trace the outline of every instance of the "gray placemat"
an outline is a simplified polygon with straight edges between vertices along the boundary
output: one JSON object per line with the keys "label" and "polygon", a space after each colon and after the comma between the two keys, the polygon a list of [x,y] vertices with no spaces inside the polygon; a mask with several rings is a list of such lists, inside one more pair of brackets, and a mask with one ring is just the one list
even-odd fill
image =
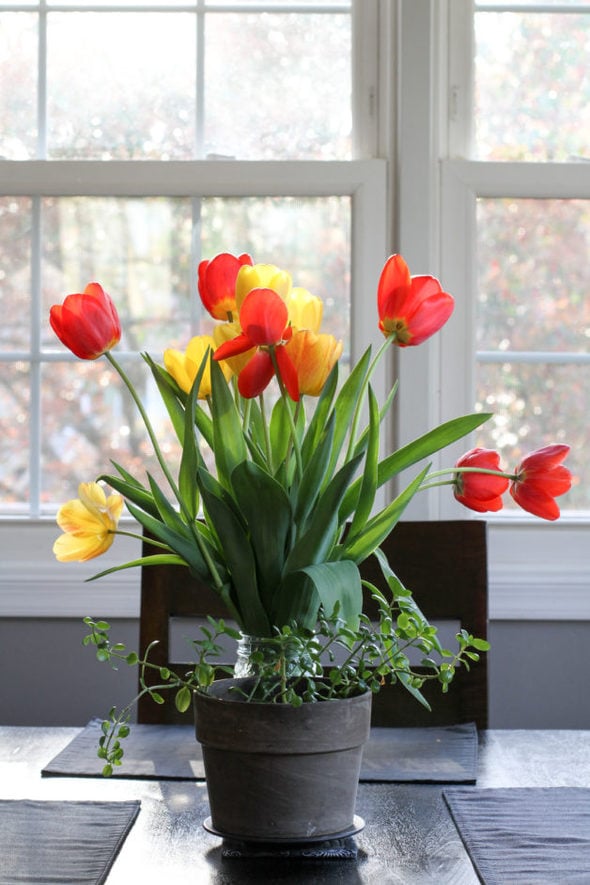
{"label": "gray placemat", "polygon": [[98,885],[105,882],[109,871],[140,810],[139,801],[119,802],[51,801],[23,800],[0,800],[0,885],[17,885],[22,882],[37,885]]}
{"label": "gray placemat", "polygon": [[467,789],[456,788],[445,790],[444,797],[480,880],[487,885],[578,885],[590,884],[590,788],[547,787],[543,788]]}
{"label": "gray placemat", "polygon": [[[455,783],[474,783],[476,778],[477,756],[477,732],[474,723],[453,726],[426,728],[372,728],[370,738],[365,747],[360,781]],[[205,777],[201,751],[192,725],[133,725],[129,736],[122,741],[124,756],[122,768],[115,768],[114,777],[162,780],[199,780]],[[92,720],[66,747],[45,766],[42,772],[43,776],[100,776],[103,764],[96,754],[100,733],[100,720]]]}

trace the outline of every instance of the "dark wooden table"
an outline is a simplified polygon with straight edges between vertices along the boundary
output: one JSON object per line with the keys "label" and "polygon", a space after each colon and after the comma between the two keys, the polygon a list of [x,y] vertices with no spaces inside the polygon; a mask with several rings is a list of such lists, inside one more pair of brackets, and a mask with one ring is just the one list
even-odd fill
{"label": "dark wooden table", "polygon": [[[225,859],[221,857],[221,840],[205,832],[201,825],[208,812],[205,783],[79,778],[42,778],[39,770],[77,734],[77,728],[0,727],[0,799],[90,800],[142,800],[141,812],[108,877],[108,885],[136,883],[166,885],[233,885],[265,883],[364,885],[419,885],[475,885],[479,882],[443,801],[441,786],[420,785],[360,784],[356,811],[366,820],[366,828],[355,838],[360,852],[358,860],[331,860],[310,862]],[[480,734],[478,787],[504,787],[579,786],[590,787],[590,731],[491,731]]]}

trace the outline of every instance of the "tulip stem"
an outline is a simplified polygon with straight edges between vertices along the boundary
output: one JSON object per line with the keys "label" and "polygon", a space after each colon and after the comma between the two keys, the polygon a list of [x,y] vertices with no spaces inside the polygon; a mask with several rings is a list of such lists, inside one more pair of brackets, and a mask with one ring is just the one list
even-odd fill
{"label": "tulip stem", "polygon": [[262,421],[262,425],[264,433],[264,442],[266,450],[266,457],[268,465],[272,465],[272,451],[271,446],[270,433],[267,420],[266,419],[266,412],[265,401],[263,393],[260,393],[258,398]]}
{"label": "tulip stem", "polygon": [[[144,536],[139,533],[118,529],[111,532],[110,534],[130,537],[141,541],[145,540]],[[160,548],[168,552],[174,552],[170,546],[164,543],[151,538],[150,539],[150,545]]]}
{"label": "tulip stem", "polygon": [[459,466],[442,469],[428,474],[428,479],[431,479],[450,474],[468,473],[475,474],[479,474],[502,477],[514,481],[518,480],[519,475],[510,473],[500,470],[495,470],[490,468]]}

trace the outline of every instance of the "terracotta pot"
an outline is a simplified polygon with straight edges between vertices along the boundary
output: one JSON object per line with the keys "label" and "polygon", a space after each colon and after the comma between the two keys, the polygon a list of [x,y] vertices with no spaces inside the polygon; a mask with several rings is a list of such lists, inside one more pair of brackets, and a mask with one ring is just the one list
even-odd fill
{"label": "terracotta pot", "polygon": [[228,694],[230,687],[249,680],[225,679],[214,683],[209,695],[195,694],[196,736],[202,747],[211,813],[209,828],[221,835],[249,841],[309,841],[352,833],[360,829],[354,813],[363,746],[370,734],[371,692],[352,698],[304,704],[298,708],[282,704],[243,702]]}

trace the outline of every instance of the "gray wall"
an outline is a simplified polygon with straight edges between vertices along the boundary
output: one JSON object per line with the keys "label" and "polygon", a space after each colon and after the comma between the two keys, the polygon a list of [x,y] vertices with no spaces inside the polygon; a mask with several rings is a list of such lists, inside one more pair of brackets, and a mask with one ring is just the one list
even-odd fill
{"label": "gray wall", "polygon": [[[123,706],[133,697],[137,678],[136,669],[123,664],[118,672],[96,661],[92,650],[80,645],[86,629],[78,619],[40,619],[10,618],[0,620],[0,725],[59,725],[82,726],[91,718],[105,716],[112,705]],[[497,728],[590,728],[590,673],[588,649],[590,645],[590,622],[517,622],[498,621],[490,623],[490,727]],[[113,621],[111,639],[125,642],[130,651],[137,648],[138,628],[134,620]]]}

